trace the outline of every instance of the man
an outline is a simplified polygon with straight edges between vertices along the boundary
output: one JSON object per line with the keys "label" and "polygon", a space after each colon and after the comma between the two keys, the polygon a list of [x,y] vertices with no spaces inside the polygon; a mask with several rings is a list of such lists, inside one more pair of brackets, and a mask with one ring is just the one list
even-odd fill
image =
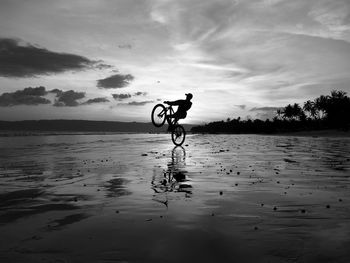
{"label": "man", "polygon": [[191,100],[193,97],[194,96],[190,93],[189,93],[184,95],[186,95],[186,100],[167,101],[164,101],[164,103],[170,105],[174,106],[178,106],[178,107],[177,111],[173,114],[168,116],[170,118],[174,118],[174,121],[170,123],[175,124],[179,119],[183,119],[186,118],[187,114],[187,111],[191,108],[192,104]]}

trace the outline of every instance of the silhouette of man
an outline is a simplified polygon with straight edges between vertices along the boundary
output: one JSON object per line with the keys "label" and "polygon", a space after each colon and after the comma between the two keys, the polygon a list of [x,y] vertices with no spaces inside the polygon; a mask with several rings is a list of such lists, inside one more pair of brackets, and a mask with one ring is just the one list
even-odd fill
{"label": "silhouette of man", "polygon": [[194,96],[190,93],[188,93],[184,95],[186,95],[186,99],[184,100],[168,101],[164,101],[164,103],[173,106],[178,106],[178,107],[177,111],[173,114],[168,116],[169,118],[173,118],[175,120],[170,124],[176,124],[179,119],[183,119],[186,118],[187,114],[187,111],[191,108],[192,104],[191,100],[193,97]]}

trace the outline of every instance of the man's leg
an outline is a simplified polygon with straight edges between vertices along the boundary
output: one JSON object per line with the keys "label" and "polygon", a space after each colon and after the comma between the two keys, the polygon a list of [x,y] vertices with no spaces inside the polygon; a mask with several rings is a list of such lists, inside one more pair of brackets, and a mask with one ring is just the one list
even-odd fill
{"label": "man's leg", "polygon": [[174,127],[176,123],[177,125],[178,120],[180,119],[178,115],[179,115],[177,111],[176,113],[167,116],[168,120],[167,120],[169,125],[168,128],[169,133]]}
{"label": "man's leg", "polygon": [[167,116],[168,120],[167,120],[169,125],[175,125],[178,121],[180,118],[178,113],[177,112],[175,113]]}

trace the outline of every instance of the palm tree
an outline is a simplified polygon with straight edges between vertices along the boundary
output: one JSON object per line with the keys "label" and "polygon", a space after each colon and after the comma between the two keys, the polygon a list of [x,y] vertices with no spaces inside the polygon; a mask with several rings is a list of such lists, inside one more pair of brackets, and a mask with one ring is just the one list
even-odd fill
{"label": "palm tree", "polygon": [[284,108],[283,109],[283,118],[285,119],[289,119],[290,121],[293,117],[293,106],[290,104],[289,104]]}
{"label": "palm tree", "polygon": [[329,96],[327,96],[321,95],[320,97],[316,98],[314,102],[315,108],[317,113],[316,114],[318,115],[318,119],[321,119],[325,117],[327,110],[328,103],[329,99]]}
{"label": "palm tree", "polygon": [[346,98],[347,97],[346,95],[347,93],[343,91],[340,91],[334,90],[332,91],[331,92],[331,99],[337,99],[342,100]]}
{"label": "palm tree", "polygon": [[349,113],[350,111],[350,98],[346,96],[346,92],[333,90],[330,97],[329,98],[326,110],[326,114],[327,120],[333,126],[342,127],[340,126],[346,127],[350,121]]}
{"label": "palm tree", "polygon": [[277,109],[277,118],[276,116],[277,119],[281,119],[283,112],[281,108]]}
{"label": "palm tree", "polygon": [[300,106],[299,104],[295,103],[294,102],[293,109],[293,118],[297,120],[297,119],[300,120],[305,120],[305,116],[306,117],[304,112]]}
{"label": "palm tree", "polygon": [[309,113],[309,116],[314,119],[316,117],[316,113],[315,102],[314,102],[310,100],[309,100],[305,102],[303,108],[304,111]]}

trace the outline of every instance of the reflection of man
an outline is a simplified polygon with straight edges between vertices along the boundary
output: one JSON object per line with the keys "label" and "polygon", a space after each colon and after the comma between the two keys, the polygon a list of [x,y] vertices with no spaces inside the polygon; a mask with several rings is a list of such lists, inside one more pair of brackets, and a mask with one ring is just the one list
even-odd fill
{"label": "reflection of man", "polygon": [[187,114],[187,111],[191,108],[192,104],[191,100],[193,97],[194,96],[191,93],[185,94],[186,95],[186,99],[184,100],[168,101],[164,101],[164,103],[165,103],[172,106],[178,106],[178,107],[177,111],[173,114],[168,116],[170,118],[174,118],[174,122],[171,122],[174,124],[175,122],[176,124],[179,119],[183,119],[186,118]]}
{"label": "reflection of man", "polygon": [[186,178],[186,174],[187,172],[184,168],[185,166],[186,152],[184,148],[182,147],[174,147],[172,151],[172,156],[171,161],[168,165],[168,169],[164,176],[165,178],[168,173],[168,182],[171,183],[171,188],[178,192],[185,192],[188,198],[187,194],[192,194],[192,186],[191,186]]}

